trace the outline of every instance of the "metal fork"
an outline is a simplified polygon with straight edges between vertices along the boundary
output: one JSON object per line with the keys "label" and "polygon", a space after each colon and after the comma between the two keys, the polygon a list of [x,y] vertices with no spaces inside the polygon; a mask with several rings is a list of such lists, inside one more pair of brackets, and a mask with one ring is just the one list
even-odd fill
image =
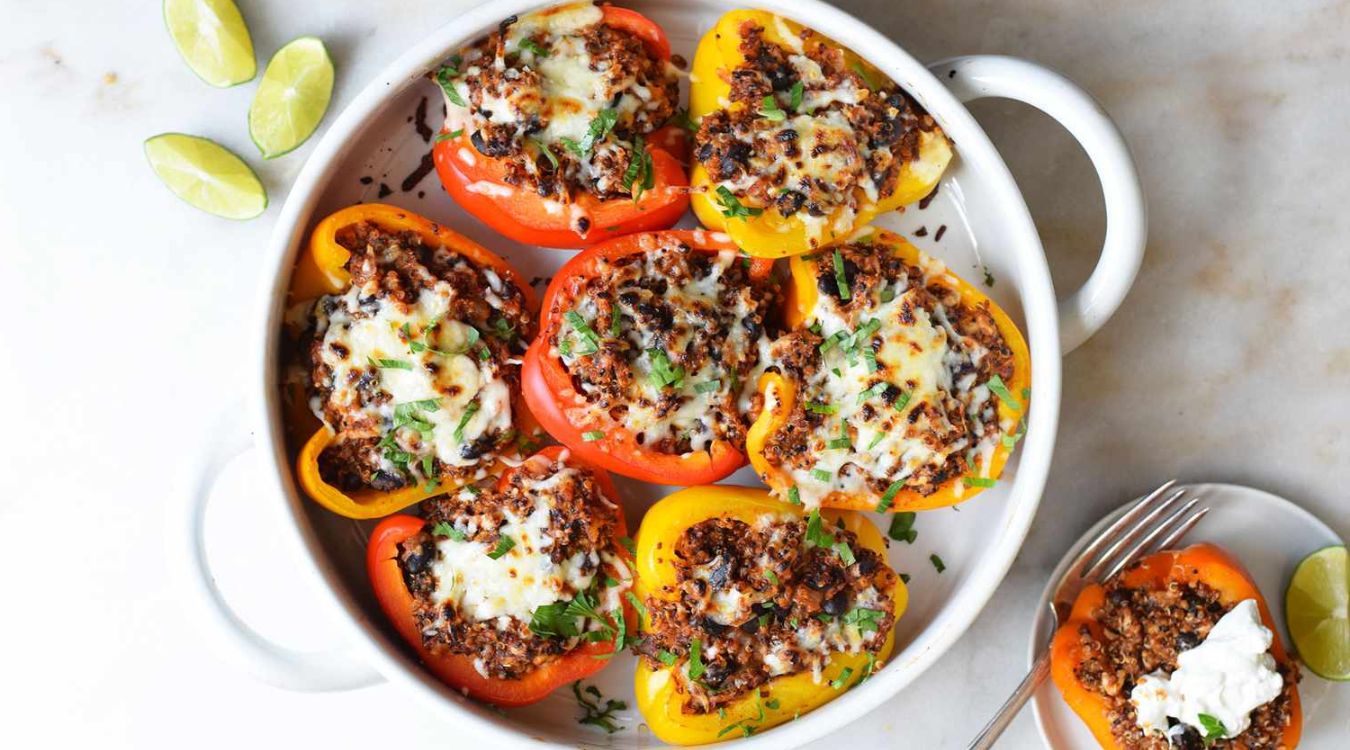
{"label": "metal fork", "polygon": [[[1170,480],[1143,498],[1089,543],[1073,560],[1056,586],[1049,605],[1055,630],[1067,616],[1077,596],[1086,586],[1107,581],[1147,553],[1169,548],[1183,538],[1208,511],[1207,507],[1196,508],[1201,498],[1191,498],[1179,507],[1174,507],[1188,492],[1183,488],[1169,494],[1177,480]],[[975,739],[968,746],[968,750],[986,750],[992,746],[1050,672],[1050,649],[1046,647],[1013,693]]]}

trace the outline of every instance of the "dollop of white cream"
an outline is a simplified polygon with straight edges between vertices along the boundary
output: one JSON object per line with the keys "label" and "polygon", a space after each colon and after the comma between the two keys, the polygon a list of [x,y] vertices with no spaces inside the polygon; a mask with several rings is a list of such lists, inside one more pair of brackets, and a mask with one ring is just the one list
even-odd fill
{"label": "dollop of white cream", "polygon": [[1227,739],[1239,735],[1250,726],[1250,712],[1280,696],[1284,682],[1269,651],[1274,635],[1261,622],[1256,601],[1248,598],[1239,603],[1219,620],[1201,644],[1178,655],[1178,667],[1170,676],[1160,671],[1145,676],[1136,683],[1129,697],[1136,710],[1136,723],[1145,734],[1168,734],[1168,716],[1194,727],[1204,736],[1205,730],[1198,716],[1205,714],[1222,722]]}

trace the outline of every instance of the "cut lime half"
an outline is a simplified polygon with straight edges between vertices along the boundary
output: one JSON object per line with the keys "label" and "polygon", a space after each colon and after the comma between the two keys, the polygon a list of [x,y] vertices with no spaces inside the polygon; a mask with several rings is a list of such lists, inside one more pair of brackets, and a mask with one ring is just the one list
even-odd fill
{"label": "cut lime half", "polygon": [[235,154],[209,139],[177,133],[166,133],[149,138],[144,145],[145,153],[155,173],[173,193],[195,207],[215,215],[232,219],[251,219],[262,213],[267,205],[266,192],[261,182],[249,166]]}
{"label": "cut lime half", "polygon": [[329,105],[334,81],[334,68],[322,41],[314,37],[301,37],[290,42],[280,49],[268,63],[249,111],[249,133],[265,159],[271,159],[297,148],[316,130]]}
{"label": "cut lime half", "polygon": [[1328,680],[1350,681],[1350,555],[1344,545],[1319,549],[1301,561],[1295,570],[1286,593],[1286,620],[1292,640],[1301,660],[1312,672]]}
{"label": "cut lime half", "polygon": [[238,9],[233,0],[164,0],[163,11],[166,26],[175,45],[189,67],[205,82],[215,87],[228,87],[251,80],[255,76],[257,67],[250,34]]}

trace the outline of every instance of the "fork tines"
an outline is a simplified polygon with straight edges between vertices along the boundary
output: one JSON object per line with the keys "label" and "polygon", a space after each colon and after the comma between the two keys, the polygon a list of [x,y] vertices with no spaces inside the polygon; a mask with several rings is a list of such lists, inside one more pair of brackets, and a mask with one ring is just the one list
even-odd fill
{"label": "fork tines", "polygon": [[1183,538],[1208,511],[1207,507],[1196,508],[1201,499],[1194,497],[1178,507],[1174,507],[1188,492],[1184,488],[1168,494],[1177,481],[1170,480],[1142,499],[1109,527],[1080,555],[1076,573],[1084,579],[1104,581],[1116,576],[1123,569],[1148,553],[1169,548]]}

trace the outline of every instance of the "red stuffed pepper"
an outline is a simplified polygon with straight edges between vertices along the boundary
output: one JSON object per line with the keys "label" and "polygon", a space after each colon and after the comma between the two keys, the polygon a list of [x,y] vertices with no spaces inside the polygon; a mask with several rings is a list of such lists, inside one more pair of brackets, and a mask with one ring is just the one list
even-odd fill
{"label": "red stuffed pepper", "polygon": [[667,39],[659,26],[633,10],[577,2],[503,20],[497,31],[457,54],[436,75],[446,97],[446,124],[434,147],[434,161],[444,186],[462,207],[505,236],[529,244],[563,248],[583,247],[619,234],[672,227],[688,207],[688,181],[684,165],[688,149],[686,129],[671,123],[678,119],[679,88]]}
{"label": "red stuffed pepper", "polygon": [[643,481],[677,485],[713,483],[745,464],[745,436],[758,401],[754,386],[765,365],[759,356],[768,346],[774,293],[768,281],[772,261],[746,259],[721,234],[698,231],[667,231],[621,237],[581,252],[558,271],[545,295],[542,331],[527,351],[521,372],[528,405],[545,430],[585,459],[614,472]]}
{"label": "red stuffed pepper", "polygon": [[631,619],[631,555],[623,545],[627,528],[609,475],[567,455],[565,448],[548,447],[502,475],[494,487],[469,486],[423,504],[425,518],[402,515],[388,517],[373,531],[368,548],[368,570],[376,598],[397,631],[435,676],[473,698],[498,706],[522,706],[541,700],[556,688],[595,673],[609,663],[607,658],[625,646]]}

